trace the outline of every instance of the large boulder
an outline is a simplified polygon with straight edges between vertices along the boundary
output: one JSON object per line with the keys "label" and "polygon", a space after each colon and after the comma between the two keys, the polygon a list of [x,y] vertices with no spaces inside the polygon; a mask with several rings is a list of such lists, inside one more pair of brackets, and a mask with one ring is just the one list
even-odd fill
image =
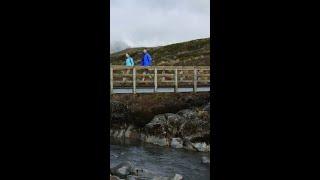
{"label": "large boulder", "polygon": [[180,138],[172,138],[171,143],[171,147],[176,148],[183,148],[183,140]]}
{"label": "large boulder", "polygon": [[128,179],[137,180],[169,180],[169,178],[168,177],[158,176],[157,173],[146,169],[140,168],[136,168],[135,167],[134,172],[131,173],[135,175],[130,175],[126,178]]}
{"label": "large boulder", "polygon": [[185,121],[185,119],[181,116],[177,114],[169,113],[165,113],[167,114],[163,114],[157,115],[153,118],[151,122],[148,123],[145,127],[146,133],[153,135],[164,137],[179,137],[180,135],[180,127]]}
{"label": "large boulder", "polygon": [[196,149],[197,151],[204,152],[209,152],[210,150],[210,145],[204,142],[196,142],[198,143],[193,143],[193,145]]}
{"label": "large boulder", "polygon": [[170,145],[175,148],[182,148],[185,144],[187,149],[199,151],[207,151],[211,148],[209,147],[210,141],[210,119],[208,115],[209,113],[208,111],[204,111],[202,107],[197,109],[186,109],[182,110],[175,114],[171,113],[160,114],[155,116],[144,128],[147,136],[145,141],[155,144]]}
{"label": "large boulder", "polygon": [[197,113],[193,110],[189,109],[183,109],[185,110],[180,110],[177,114],[183,117],[188,120],[192,120],[196,118],[197,117]]}
{"label": "large boulder", "polygon": [[208,117],[208,112],[206,111],[201,110],[197,109],[186,109],[179,111],[177,114],[179,115],[185,119],[184,123],[180,126],[180,132],[182,137],[191,137],[189,138],[196,137],[201,137],[205,135],[206,134],[210,134],[210,120]]}
{"label": "large boulder", "polygon": [[148,143],[155,144],[161,146],[169,146],[169,144],[170,144],[168,139],[164,137],[160,137],[152,135],[150,136],[146,136],[146,137],[144,141]]}
{"label": "large boulder", "polygon": [[166,132],[166,128],[167,120],[165,115],[163,114],[159,114],[161,115],[156,115],[152,120],[152,121],[147,124],[146,123],[145,129],[146,133],[148,133],[150,135],[165,136]]}
{"label": "large boulder", "polygon": [[133,172],[134,168],[133,164],[130,162],[123,162],[125,163],[120,163],[120,164],[110,169],[112,175],[113,175],[117,176],[121,178],[125,178],[130,174]]}

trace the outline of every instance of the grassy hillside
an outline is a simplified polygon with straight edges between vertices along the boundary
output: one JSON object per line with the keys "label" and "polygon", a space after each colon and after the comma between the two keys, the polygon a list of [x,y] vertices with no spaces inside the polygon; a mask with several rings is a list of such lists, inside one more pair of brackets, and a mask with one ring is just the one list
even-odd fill
{"label": "grassy hillside", "polygon": [[[164,66],[169,65],[179,65],[186,66],[203,65],[210,66],[210,38],[206,38],[204,39],[199,39],[186,42],[179,43],[163,46],[147,48],[153,59],[153,65],[160,65]],[[110,54],[110,60],[113,65],[120,65],[124,64],[125,54],[128,53],[132,56],[136,64],[140,64],[142,53],[144,47],[139,48],[130,48],[116,53]]]}

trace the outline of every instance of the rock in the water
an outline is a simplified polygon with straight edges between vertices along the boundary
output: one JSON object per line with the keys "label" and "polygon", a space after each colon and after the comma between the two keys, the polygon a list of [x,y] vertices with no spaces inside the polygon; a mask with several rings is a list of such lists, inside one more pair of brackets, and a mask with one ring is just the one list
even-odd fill
{"label": "rock in the water", "polygon": [[196,149],[190,141],[189,139],[184,139],[183,142],[183,146],[184,144],[183,148],[188,150],[197,151]]}
{"label": "rock in the water", "polygon": [[173,180],[182,180],[183,178],[183,176],[179,174],[174,174],[176,175],[172,178],[170,179]]}
{"label": "rock in the water", "polygon": [[156,176],[151,179],[153,180],[169,180],[169,178],[167,177]]}
{"label": "rock in the water", "polygon": [[164,138],[165,137],[161,138],[156,136],[148,136],[145,138],[145,142],[155,144],[161,146],[169,146],[169,142],[168,139]]}
{"label": "rock in the water", "polygon": [[204,164],[210,164],[210,159],[208,157],[204,156],[201,158],[201,162]]}
{"label": "rock in the water", "polygon": [[139,177],[148,178],[152,178],[156,176],[157,175],[153,172],[149,170],[141,168],[136,168],[135,167],[134,172],[133,174]]}
{"label": "rock in the water", "polygon": [[112,174],[117,176],[121,178],[127,178],[125,177],[131,173],[134,168],[135,167],[131,164],[133,163],[127,162],[123,162],[125,163],[121,163],[115,167],[110,169],[110,170]]}
{"label": "rock in the water", "polygon": [[171,147],[176,148],[183,148],[183,142],[181,138],[172,138],[171,145]]}
{"label": "rock in the water", "polygon": [[147,136],[143,133],[142,132],[139,136],[139,140],[144,141],[145,141],[146,137]]}
{"label": "rock in the water", "polygon": [[111,154],[111,156],[118,158],[119,156],[115,154]]}
{"label": "rock in the water", "polygon": [[169,180],[169,178],[168,177],[158,176],[157,173],[154,172],[146,169],[140,168],[134,168],[132,172],[131,173],[132,175],[127,176],[127,179],[134,180]]}
{"label": "rock in the water", "polygon": [[130,125],[125,132],[125,136],[126,138],[130,138],[131,132],[131,130],[134,128],[132,127],[134,126]]}
{"label": "rock in the water", "polygon": [[119,132],[116,137],[118,138],[122,138],[124,135],[124,130],[122,129],[120,130],[119,131]]}
{"label": "rock in the water", "polygon": [[126,179],[127,180],[139,180],[139,177],[138,176],[128,175]]}
{"label": "rock in the water", "polygon": [[113,180],[120,180],[120,178],[116,176],[110,176],[110,178],[108,179]]}
{"label": "rock in the water", "polygon": [[193,143],[193,145],[197,150],[198,151],[202,152],[206,152],[210,151],[210,145],[208,145],[205,143]]}

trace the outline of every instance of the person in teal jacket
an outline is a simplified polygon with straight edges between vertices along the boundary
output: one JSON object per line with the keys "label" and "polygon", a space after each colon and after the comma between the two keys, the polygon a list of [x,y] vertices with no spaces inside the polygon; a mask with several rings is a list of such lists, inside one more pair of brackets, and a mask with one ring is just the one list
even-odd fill
{"label": "person in teal jacket", "polygon": [[125,59],[126,66],[130,66],[130,67],[134,66],[134,62],[132,56],[131,58],[129,54],[126,54],[126,61]]}
{"label": "person in teal jacket", "polygon": [[[134,65],[134,61],[132,57],[130,57],[130,56],[127,52],[126,57],[125,64],[127,67],[133,67]],[[128,68],[126,74],[128,75],[130,73],[131,69],[129,68]],[[126,81],[126,79],[124,76],[123,81]]]}

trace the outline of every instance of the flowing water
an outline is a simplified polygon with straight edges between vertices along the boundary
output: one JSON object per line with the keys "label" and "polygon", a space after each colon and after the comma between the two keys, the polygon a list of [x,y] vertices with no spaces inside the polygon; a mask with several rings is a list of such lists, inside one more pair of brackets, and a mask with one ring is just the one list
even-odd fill
{"label": "flowing water", "polygon": [[210,154],[206,152],[195,152],[189,151],[182,149],[175,149],[167,147],[163,147],[146,143],[139,142],[135,141],[110,139],[110,167],[113,167],[117,165],[122,162],[129,161],[133,163],[136,167],[140,167],[151,171],[156,172],[157,175],[162,176],[171,177],[175,174],[181,174],[185,180],[206,180],[210,179],[210,164],[201,164],[201,157],[204,156],[210,157]]}

